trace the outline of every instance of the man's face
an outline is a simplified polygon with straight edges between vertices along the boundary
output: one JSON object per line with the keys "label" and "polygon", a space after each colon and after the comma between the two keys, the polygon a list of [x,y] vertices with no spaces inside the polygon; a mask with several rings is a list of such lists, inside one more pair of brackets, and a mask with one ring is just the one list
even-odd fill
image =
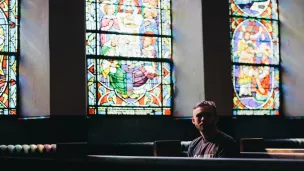
{"label": "man's face", "polygon": [[215,128],[216,122],[216,116],[214,111],[212,107],[208,107],[208,106],[206,107],[199,107],[193,110],[193,115],[192,122],[195,126],[200,132],[208,131],[211,129]]}

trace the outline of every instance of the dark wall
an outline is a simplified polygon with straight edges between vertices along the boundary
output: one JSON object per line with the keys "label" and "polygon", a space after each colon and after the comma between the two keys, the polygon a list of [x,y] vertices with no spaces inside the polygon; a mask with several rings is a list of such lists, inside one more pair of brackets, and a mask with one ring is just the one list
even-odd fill
{"label": "dark wall", "polygon": [[231,63],[230,51],[229,16],[229,4],[228,0],[222,1],[220,2],[212,0],[202,0],[203,16],[203,32],[204,62],[205,74],[204,72],[205,80],[205,95],[206,99],[215,101],[217,108],[219,116],[232,116],[232,95],[233,89],[231,73],[232,68]]}
{"label": "dark wall", "polygon": [[[85,58],[85,51],[84,47],[85,41],[84,35],[85,29],[84,1],[66,0],[50,0],[50,65],[51,78],[50,82],[51,90],[51,119],[39,120],[17,120],[17,118],[1,118],[0,123],[0,144],[17,143],[41,143],[79,141],[84,141],[88,140],[90,143],[127,142],[150,141],[167,139],[168,140],[191,140],[200,135],[192,124],[190,119],[176,119],[172,117],[157,117],[133,116],[93,117],[86,119],[86,103]],[[218,125],[221,130],[231,135],[237,139],[244,137],[282,138],[297,137],[304,137],[303,124],[304,126],[304,120],[293,120],[281,118],[265,118],[261,117],[253,118],[243,118],[233,119],[231,116],[232,97],[231,66],[229,48],[229,27],[228,2],[224,1],[220,3],[213,0],[203,0],[203,34],[205,65],[206,98],[216,101],[219,113],[230,115],[230,117],[220,117]]]}
{"label": "dark wall", "polygon": [[49,0],[49,28],[50,60],[50,111],[51,115],[79,115],[86,116],[86,72],[85,45],[85,0]]}
{"label": "dark wall", "polygon": [[[89,142],[94,144],[98,143],[121,142],[136,142],[143,141],[166,140],[180,140],[189,141],[199,136],[198,132],[192,123],[190,119],[154,118],[135,118],[123,117],[119,118],[111,117],[101,117],[97,118],[92,118],[88,120],[88,126],[89,134],[88,138]],[[304,136],[303,128],[304,120],[294,120],[277,118],[240,118],[238,119],[226,118],[220,117],[218,124],[219,129],[231,135],[237,140],[241,138],[303,138]]]}
{"label": "dark wall", "polygon": [[11,118],[5,117],[0,119],[0,134],[1,136],[0,141],[0,145],[4,144],[8,145],[9,144],[40,144],[40,143],[44,144],[55,143],[70,142],[74,141],[83,142],[87,141],[87,123],[84,117],[70,116],[68,117],[55,117],[48,119],[19,120],[16,118]]}
{"label": "dark wall", "polygon": [[[1,134],[0,144],[12,144],[35,143],[54,143],[78,141],[88,141],[93,144],[116,142],[135,142],[161,140],[180,140],[189,141],[199,136],[199,134],[189,119],[158,118],[140,117],[142,118],[126,117],[99,117],[87,119],[83,117],[75,117],[69,116],[67,117],[60,116],[49,119],[31,120],[22,120],[3,118],[0,121],[0,136]],[[253,138],[257,137],[270,138],[304,138],[303,125],[303,120],[297,120],[265,118],[244,118],[238,119],[224,118],[220,118],[218,125],[221,130],[229,134],[238,140],[241,138]]]}
{"label": "dark wall", "polygon": [[176,120],[172,118],[156,117],[139,117],[118,116],[114,117],[98,117],[89,119],[88,124],[89,135],[88,138],[89,142],[95,144],[101,143],[122,142],[139,142],[144,141],[167,140],[191,140],[199,135],[195,128],[192,124],[190,120]]}

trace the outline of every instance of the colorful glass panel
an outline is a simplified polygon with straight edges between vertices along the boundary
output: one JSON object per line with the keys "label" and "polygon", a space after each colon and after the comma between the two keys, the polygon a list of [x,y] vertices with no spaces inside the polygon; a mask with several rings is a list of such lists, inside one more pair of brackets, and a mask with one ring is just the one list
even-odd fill
{"label": "colorful glass panel", "polygon": [[1,55],[0,56],[0,116],[1,114],[10,115],[16,115],[17,99],[17,63],[16,58],[15,56]]}
{"label": "colorful glass panel", "polygon": [[18,107],[17,100],[18,90],[17,86],[18,86],[17,82],[18,78],[18,69],[19,47],[19,9],[17,0],[6,0],[0,2],[0,115],[17,115],[17,105]]}
{"label": "colorful glass panel", "polygon": [[233,64],[232,75],[234,91],[233,96],[233,115],[279,115],[280,107],[280,80],[280,68],[279,35],[277,1],[275,0],[229,0],[230,6],[231,52],[231,59]]}
{"label": "colorful glass panel", "polygon": [[87,24],[86,47],[88,74],[88,114],[113,115],[171,115],[172,105],[173,80],[172,73],[172,47],[171,24],[171,4],[170,0],[109,0],[105,1],[93,0],[87,0],[86,5]]}
{"label": "colorful glass panel", "polygon": [[234,105],[234,109],[264,109],[271,110],[278,109],[279,105],[275,105],[275,103],[279,103],[279,83],[280,81],[279,68],[275,67],[261,66],[234,65],[232,75],[233,75],[234,95],[234,100],[233,98]]}
{"label": "colorful glass panel", "polygon": [[88,90],[88,104],[91,105],[96,105],[96,70],[95,68],[96,64],[96,60],[94,59],[88,59],[87,62],[87,76],[88,86],[87,84]]}
{"label": "colorful glass panel", "polygon": [[130,57],[151,58],[161,58],[161,54],[159,53],[160,45],[160,39],[159,37],[149,36],[136,36],[116,34],[107,34],[103,33],[105,34],[98,34],[97,38],[98,40],[98,50],[97,54],[99,55],[106,56],[111,56]]}
{"label": "colorful glass panel", "polygon": [[18,44],[18,26],[19,28],[18,19],[18,5],[17,0],[11,0],[9,1],[1,1],[0,4],[0,52],[17,52]]}
{"label": "colorful glass panel", "polygon": [[160,25],[160,9],[149,7],[138,7],[136,6],[132,7],[116,5],[111,4],[107,3],[98,4],[98,10],[97,17],[99,22],[97,24],[99,30],[109,32],[129,33],[132,34],[145,34],[146,32],[150,32],[153,34],[159,35],[161,30]]}
{"label": "colorful glass panel", "polygon": [[96,39],[96,34],[94,33],[87,33],[86,36],[86,54],[89,55],[96,55],[96,46],[97,48],[96,44],[97,40]]}
{"label": "colorful glass panel", "polygon": [[[107,114],[101,111],[106,111],[104,107],[112,107],[110,113],[115,114],[115,110],[119,111],[125,109],[130,112],[134,110],[139,110],[143,112],[145,107],[149,108],[148,112],[152,108],[161,112],[163,107],[171,107],[171,86],[170,82],[171,78],[171,65],[167,63],[148,61],[118,60],[112,59],[97,59],[97,70],[92,63],[88,69],[91,76],[93,72],[97,71],[97,79],[96,83],[98,88],[97,93],[97,106],[102,106],[98,110],[98,114]],[[132,110],[125,107],[140,107]],[[95,88],[90,94],[94,94]],[[94,81],[90,81],[89,83],[94,83]]]}
{"label": "colorful glass panel", "polygon": [[277,0],[229,0],[230,2],[230,15],[234,16],[247,17],[252,17],[268,19],[273,19],[278,20],[278,7]]}
{"label": "colorful glass panel", "polygon": [[279,45],[278,34],[278,26],[277,21],[266,20],[262,20],[239,18],[232,18],[231,29],[232,30],[231,41],[232,58],[233,62],[245,63],[258,64],[267,64],[263,60],[265,57],[269,59],[269,64],[279,64],[280,60],[279,55],[279,50],[278,43]]}
{"label": "colorful glass panel", "polygon": [[169,38],[162,38],[162,44],[161,48],[162,54],[161,54],[163,58],[166,58],[171,59],[172,57],[172,50],[171,52],[172,46],[171,39]]}
{"label": "colorful glass panel", "polygon": [[133,10],[132,8],[139,7],[159,8],[164,9],[171,9],[171,0],[102,0],[97,3],[102,4],[111,4],[120,6],[121,11],[122,10],[129,11],[129,12]]}
{"label": "colorful glass panel", "polygon": [[87,0],[86,3],[86,28],[89,30],[96,30],[96,5],[95,0]]}
{"label": "colorful glass panel", "polygon": [[162,0],[161,3],[161,9],[165,9],[166,10],[171,9],[171,0]]}
{"label": "colorful glass panel", "polygon": [[9,4],[9,13],[8,11],[9,17],[9,51],[12,52],[16,52],[18,48],[18,26],[19,28],[18,19],[18,0],[11,0],[6,2],[10,3]]}
{"label": "colorful glass panel", "polygon": [[165,35],[171,35],[171,11],[169,10],[162,10],[162,34]]}

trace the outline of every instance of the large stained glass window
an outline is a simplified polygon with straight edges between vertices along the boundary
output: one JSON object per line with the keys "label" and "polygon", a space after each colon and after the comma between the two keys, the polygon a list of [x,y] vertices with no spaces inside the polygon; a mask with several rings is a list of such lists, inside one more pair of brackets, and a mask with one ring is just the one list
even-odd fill
{"label": "large stained glass window", "polygon": [[233,98],[233,109],[234,115],[279,115],[280,107],[280,80],[280,55],[279,44],[278,7],[277,0],[229,0],[230,4],[230,11],[231,49],[231,57],[233,65],[232,76],[234,89]]}
{"label": "large stained glass window", "polygon": [[19,44],[19,15],[18,0],[1,0],[0,3],[0,115],[17,115],[17,96],[18,90],[17,86],[18,74]]}
{"label": "large stained glass window", "polygon": [[88,105],[88,114],[95,115],[171,115],[172,111],[173,77],[172,72],[173,68],[172,55],[171,7],[171,0],[86,0],[86,45],[87,67]]}

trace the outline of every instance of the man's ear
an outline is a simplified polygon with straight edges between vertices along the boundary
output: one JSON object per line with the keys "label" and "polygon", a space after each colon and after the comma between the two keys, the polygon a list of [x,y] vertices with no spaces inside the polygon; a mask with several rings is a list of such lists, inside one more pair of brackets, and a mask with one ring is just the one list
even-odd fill
{"label": "man's ear", "polygon": [[192,119],[192,123],[195,124],[195,121],[193,116]]}

